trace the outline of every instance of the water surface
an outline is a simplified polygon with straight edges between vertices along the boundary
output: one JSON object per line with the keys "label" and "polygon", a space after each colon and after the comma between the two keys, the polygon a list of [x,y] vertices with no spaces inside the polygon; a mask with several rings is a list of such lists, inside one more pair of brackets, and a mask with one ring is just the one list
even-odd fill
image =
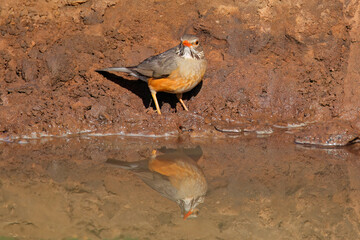
{"label": "water surface", "polygon": [[[260,138],[253,136],[206,140],[195,139],[191,140],[154,138],[128,138],[112,136],[92,138],[88,137],[56,138],[46,138],[38,140],[30,140],[23,144],[13,143],[0,143],[0,236],[13,237],[21,239],[64,239],[68,238],[87,239],[360,239],[360,162],[357,147],[330,149],[309,148],[284,141],[277,137]],[[110,158],[125,161],[138,161],[151,157],[152,150],[163,147],[174,148],[200,146],[204,155],[196,162],[203,171],[208,183],[208,190],[204,202],[198,206],[199,212],[197,217],[183,220],[180,209],[175,202],[165,198],[142,181],[134,172],[116,167],[105,162]]]}

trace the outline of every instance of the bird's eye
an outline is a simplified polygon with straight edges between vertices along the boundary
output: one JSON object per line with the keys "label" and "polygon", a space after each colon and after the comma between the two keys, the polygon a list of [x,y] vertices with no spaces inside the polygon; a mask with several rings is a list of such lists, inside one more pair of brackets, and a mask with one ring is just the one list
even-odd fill
{"label": "bird's eye", "polygon": [[197,39],[195,42],[196,47],[199,43],[199,41]]}

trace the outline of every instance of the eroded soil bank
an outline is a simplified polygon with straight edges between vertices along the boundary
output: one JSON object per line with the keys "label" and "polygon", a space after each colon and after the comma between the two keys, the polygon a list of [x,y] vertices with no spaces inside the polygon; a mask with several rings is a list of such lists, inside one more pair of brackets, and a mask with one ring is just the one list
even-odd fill
{"label": "eroded soil bank", "polygon": [[[72,138],[44,138],[40,140],[31,140],[27,143],[0,143],[0,236],[16,237],[20,239],[62,239],[71,237],[79,239],[350,239],[360,239],[360,209],[359,146],[354,145],[341,148],[306,148],[302,145],[290,144],[287,139],[272,137],[240,136],[209,141],[169,138],[76,137]],[[134,162],[149,157],[153,149],[201,146],[203,154],[197,164],[203,170],[208,183],[208,190],[204,203],[199,205],[199,214],[197,218],[183,220],[178,206],[173,202],[161,196],[144,183],[132,172],[105,163],[108,158]]]}
{"label": "eroded soil bank", "polygon": [[[8,140],[16,136],[61,135],[86,131],[105,133],[116,133],[169,134],[176,135],[189,131],[196,136],[216,135],[219,128],[252,129],[271,131],[274,125],[303,124],[316,123],[320,125],[305,130],[304,142],[325,143],[331,138],[338,138],[343,144],[359,136],[360,79],[359,66],[360,46],[359,1],[328,1],[306,0],[293,2],[285,1],[246,1],[236,2],[224,0],[208,1],[165,1],[71,0],[21,1],[0,1],[0,137]],[[145,58],[163,51],[178,44],[180,36],[186,32],[196,34],[200,37],[208,60],[208,69],[202,84],[185,95],[185,103],[189,106],[190,112],[184,111],[174,95],[158,93],[163,116],[157,116],[146,84],[138,81],[128,81],[115,75],[101,75],[93,70],[105,67],[135,65]]]}

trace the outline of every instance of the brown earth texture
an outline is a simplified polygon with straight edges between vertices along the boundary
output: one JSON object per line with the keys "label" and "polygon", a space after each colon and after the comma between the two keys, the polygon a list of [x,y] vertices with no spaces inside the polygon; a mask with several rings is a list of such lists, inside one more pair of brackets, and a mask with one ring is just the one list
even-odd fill
{"label": "brown earth texture", "polygon": [[[360,0],[252,0],[196,0],[192,1],[138,0],[0,0],[0,240],[17,239],[259,239],[360,239],[360,35]],[[176,203],[162,197],[129,171],[105,164],[109,158],[130,162],[149,158],[153,149],[188,147],[200,145],[204,155],[197,163],[203,171],[208,183],[207,199],[199,206],[200,212],[198,218],[184,220]],[[162,115],[158,115],[147,84],[122,74],[100,73],[95,70],[108,67],[131,66],[179,44],[181,36],[186,33],[198,35],[209,65],[202,82],[183,97],[190,111],[185,111],[174,94],[157,93]]]}
{"label": "brown earth texture", "polygon": [[[360,1],[322,0],[278,1],[269,0],[245,1],[217,0],[213,1],[111,0],[25,0],[12,1],[0,0],[0,138],[9,142],[19,137],[32,137],[74,134],[83,132],[124,134],[214,136],[227,132],[256,131],[272,133],[277,127],[302,126],[294,140],[301,143],[332,145],[344,145],[358,138],[360,130]],[[163,115],[157,114],[146,83],[130,79],[124,75],[100,74],[95,69],[113,66],[134,66],[147,57],[160,53],[178,44],[180,37],[185,33],[196,34],[201,40],[208,62],[208,68],[202,83],[184,96],[185,103],[189,108],[189,113],[184,110],[173,94],[159,93],[158,97]]]}

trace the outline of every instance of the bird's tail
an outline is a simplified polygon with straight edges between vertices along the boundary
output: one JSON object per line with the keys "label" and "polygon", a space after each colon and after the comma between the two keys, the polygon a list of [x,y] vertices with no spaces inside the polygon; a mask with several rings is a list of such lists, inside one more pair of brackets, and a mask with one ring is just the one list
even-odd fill
{"label": "bird's tail", "polygon": [[123,169],[130,170],[137,172],[142,172],[140,171],[148,170],[148,162],[147,160],[143,160],[134,162],[128,162],[115,159],[109,159],[105,162],[108,164],[110,164],[119,167]]}
{"label": "bird's tail", "polygon": [[109,159],[105,162],[109,164],[115,165],[121,168],[131,170],[135,169],[139,167],[139,164],[135,162],[130,162],[122,161],[114,159]]}
{"label": "bird's tail", "polygon": [[130,74],[133,72],[129,69],[125,67],[111,67],[109,68],[99,69],[95,71],[100,72],[108,72],[112,71],[117,72],[124,72]]}
{"label": "bird's tail", "polygon": [[97,72],[112,72],[110,71],[117,72],[123,72],[128,74],[141,80],[146,81],[147,81],[147,78],[141,75],[135,71],[134,72],[131,68],[123,67],[109,67],[111,68],[107,68],[95,70]]}

